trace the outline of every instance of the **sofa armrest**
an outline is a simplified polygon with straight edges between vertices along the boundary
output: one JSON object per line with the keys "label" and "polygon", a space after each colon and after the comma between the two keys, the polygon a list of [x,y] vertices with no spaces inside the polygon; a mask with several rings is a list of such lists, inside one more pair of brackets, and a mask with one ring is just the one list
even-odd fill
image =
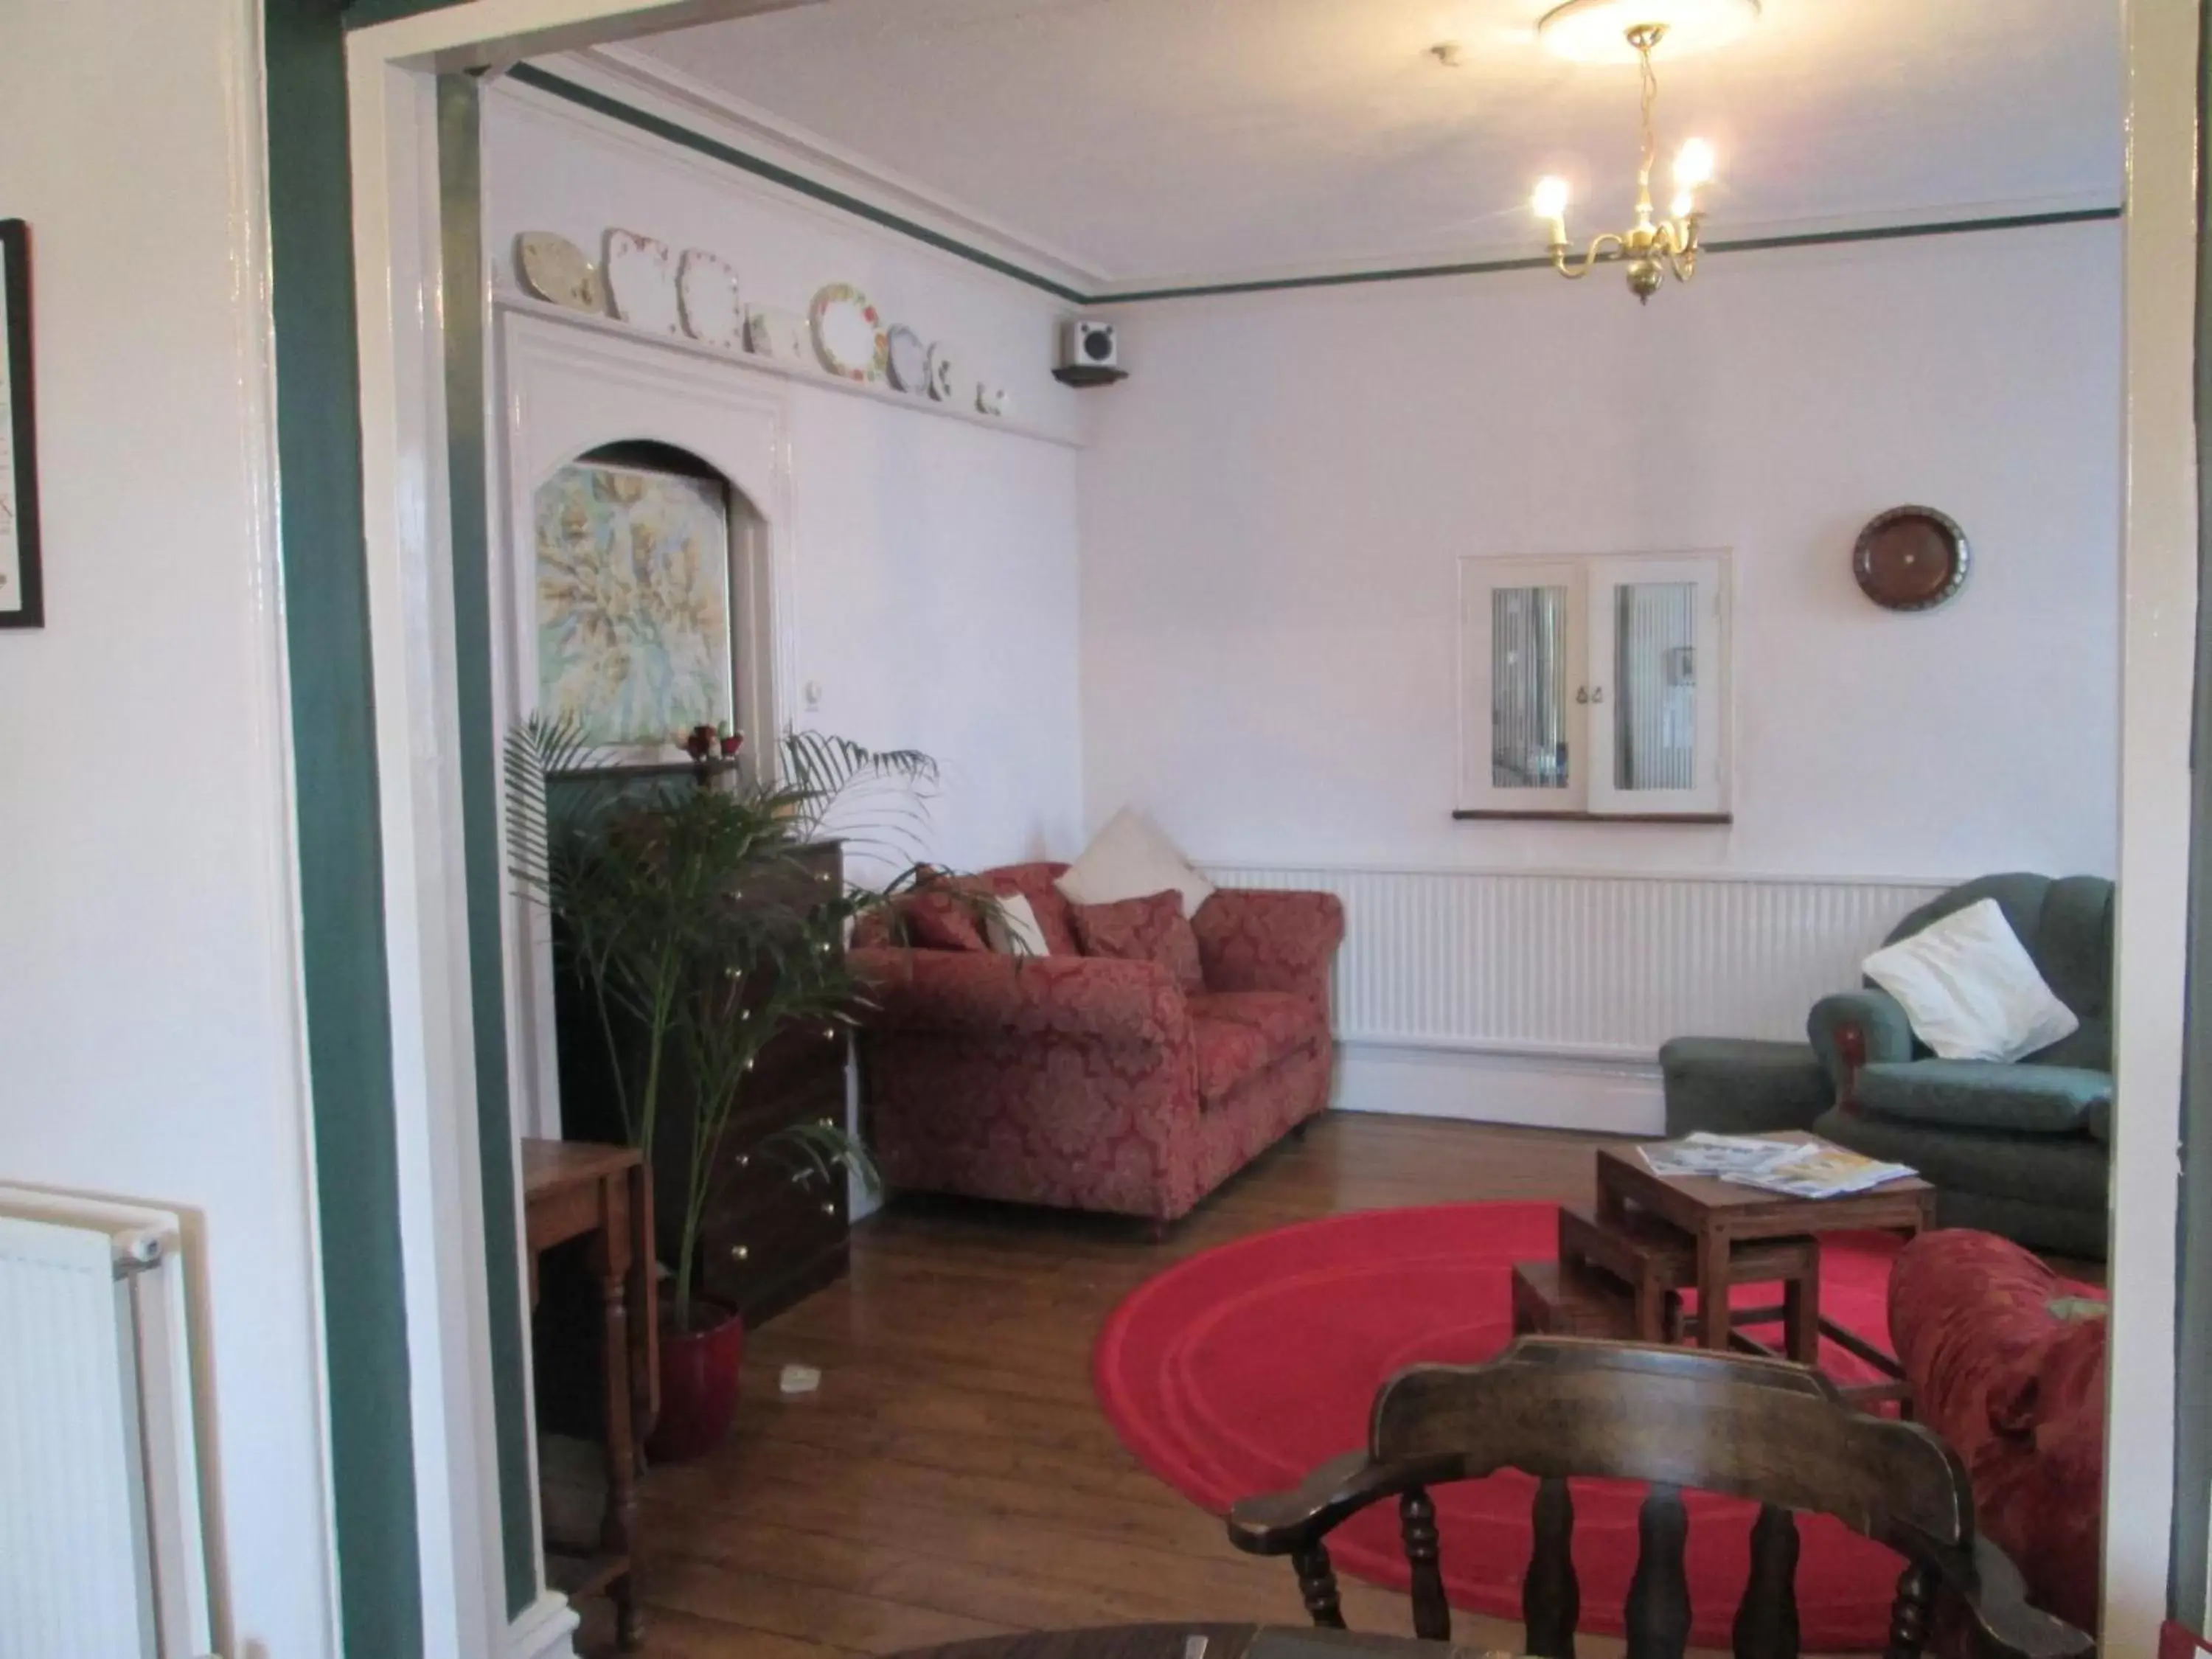
{"label": "sofa armrest", "polygon": [[1816,1003],[1808,1019],[1808,1037],[1835,1087],[1839,1105],[1855,1104],[1857,1073],[1865,1065],[1908,1061],[1913,1058],[1913,1035],[1903,1006],[1885,992],[1869,989],[1832,994]]}
{"label": "sofa armrest", "polygon": [[862,1024],[942,1034],[989,1036],[1061,1035],[1168,1050],[1189,1044],[1190,1036],[1187,1001],[1168,968],[1154,962],[1062,957],[1018,957],[995,952],[964,952],[875,947],[851,951],[847,960],[866,985],[872,1006]]}
{"label": "sofa armrest", "polygon": [[1342,903],[1335,895],[1319,891],[1222,889],[1202,903],[1194,921],[1206,987],[1211,991],[1276,990],[1310,993],[1326,998],[1330,965],[1346,930]]}

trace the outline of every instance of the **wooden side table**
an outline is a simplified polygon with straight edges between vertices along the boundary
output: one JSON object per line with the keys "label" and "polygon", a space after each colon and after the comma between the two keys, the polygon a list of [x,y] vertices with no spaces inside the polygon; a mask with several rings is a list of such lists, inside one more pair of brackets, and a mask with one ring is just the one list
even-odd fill
{"label": "wooden side table", "polygon": [[[1702,1176],[1662,1176],[1653,1172],[1633,1146],[1601,1148],[1596,1155],[1597,1222],[1607,1228],[1626,1228],[1633,1211],[1641,1211],[1680,1230],[1695,1241],[1699,1340],[1708,1349],[1725,1349],[1731,1346],[1732,1322],[1729,1303],[1734,1247],[1741,1243],[1857,1230],[1892,1231],[1913,1236],[1935,1226],[1936,1188],[1917,1177],[1903,1178],[1857,1194],[1816,1200],[1794,1198]],[[1910,1389],[1894,1360],[1824,1316],[1818,1318],[1818,1333],[1882,1373],[1886,1382],[1844,1389],[1845,1395],[1863,1404],[1885,1399],[1909,1401]],[[1766,1139],[1818,1143],[1820,1138],[1804,1132],[1787,1132]]]}
{"label": "wooden side table", "polygon": [[548,1574],[556,1587],[572,1597],[606,1593],[616,1604],[619,1643],[626,1651],[640,1644],[643,1630],[637,1583],[639,1542],[636,1534],[638,1448],[657,1411],[657,1321],[652,1188],[639,1152],[629,1147],[524,1139],[522,1157],[532,1307],[538,1301],[538,1258],[544,1251],[572,1240],[588,1239],[588,1268],[599,1290],[606,1498],[596,1543],[580,1549],[546,1541]]}

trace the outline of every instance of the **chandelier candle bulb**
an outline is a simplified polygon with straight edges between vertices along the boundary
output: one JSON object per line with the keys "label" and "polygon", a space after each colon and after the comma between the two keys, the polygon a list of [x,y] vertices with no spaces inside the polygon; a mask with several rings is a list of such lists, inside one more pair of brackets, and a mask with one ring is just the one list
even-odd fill
{"label": "chandelier candle bulb", "polygon": [[1678,155],[1674,168],[1675,183],[1685,191],[1692,191],[1711,181],[1714,175],[1716,159],[1712,146],[1702,138],[1692,137],[1685,143]]}
{"label": "chandelier candle bulb", "polygon": [[1550,224],[1552,244],[1564,246],[1567,240],[1565,226],[1565,216],[1570,198],[1569,187],[1565,179],[1547,177],[1539,181],[1532,198],[1532,207],[1534,216]]}

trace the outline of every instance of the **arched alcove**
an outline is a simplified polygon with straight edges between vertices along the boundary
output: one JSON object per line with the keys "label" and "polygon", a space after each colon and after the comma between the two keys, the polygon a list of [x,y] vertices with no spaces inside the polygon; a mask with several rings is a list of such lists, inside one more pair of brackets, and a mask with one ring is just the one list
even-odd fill
{"label": "arched alcove", "polygon": [[675,736],[700,725],[732,727],[755,739],[744,763],[772,757],[774,641],[769,624],[768,520],[748,495],[708,460],[681,447],[653,438],[605,442],[556,465],[532,490],[530,564],[517,627],[517,678],[525,711],[566,719],[612,757],[655,761]]}
{"label": "arched alcove", "polygon": [[[781,384],[652,343],[564,326],[542,319],[511,314],[501,319],[498,353],[499,511],[490,555],[496,619],[492,641],[495,716],[501,734],[542,704],[538,523],[544,491],[581,488],[578,470],[663,481],[671,508],[715,501],[725,529],[722,551],[731,721],[746,734],[750,763],[773,764],[775,738],[796,710],[790,443]],[[504,932],[509,1060],[518,1134],[558,1136],[560,1127],[550,935],[542,911],[520,895],[509,900]],[[642,743],[613,745],[634,760],[648,757]]]}

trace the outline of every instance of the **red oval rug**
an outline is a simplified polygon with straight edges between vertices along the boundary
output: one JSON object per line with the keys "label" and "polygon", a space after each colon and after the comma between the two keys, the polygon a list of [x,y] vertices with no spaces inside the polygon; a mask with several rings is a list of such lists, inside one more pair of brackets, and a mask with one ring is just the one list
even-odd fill
{"label": "red oval rug", "polygon": [[[1555,1253],[1557,1207],[1549,1204],[1499,1203],[1358,1212],[1261,1234],[1187,1260],[1138,1287],[1109,1317],[1094,1354],[1094,1384],[1104,1412],[1124,1443],[1151,1471],[1216,1514],[1243,1495],[1291,1487],[1315,1465],[1364,1443],[1369,1406],[1381,1382],[1414,1362],[1475,1363],[1510,1340],[1510,1266]],[[1437,1491],[1447,1589],[1455,1606],[1516,1621],[1529,1548],[1533,1480],[1513,1471]],[[1809,1651],[1881,1649],[1900,1559],[1826,1516],[1803,1516],[1797,1587],[1804,1645]],[[1639,1487],[1618,1481],[1576,1482],[1576,1551],[1585,1629],[1616,1633],[1636,1557]],[[1725,1649],[1746,1576],[1752,1504],[1692,1492],[1688,1562],[1696,1644]],[[1823,1239],[1822,1309],[1826,1316],[1887,1351],[1886,1291],[1898,1240],[1881,1234],[1832,1234]],[[1331,1552],[1340,1570],[1395,1589],[1407,1585],[1394,1506],[1377,1506],[1334,1534]],[[1838,1380],[1863,1380],[1866,1367],[1834,1349],[1823,1360]],[[1770,1304],[1777,1296],[1739,1290],[1737,1305]]]}

